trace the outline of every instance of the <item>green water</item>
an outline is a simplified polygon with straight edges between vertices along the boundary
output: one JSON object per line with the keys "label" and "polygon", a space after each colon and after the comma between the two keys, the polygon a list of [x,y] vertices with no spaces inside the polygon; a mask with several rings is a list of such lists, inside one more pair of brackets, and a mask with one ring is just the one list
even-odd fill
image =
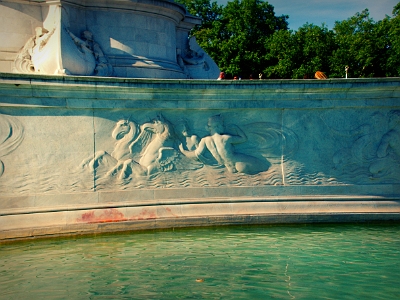
{"label": "green water", "polygon": [[386,299],[400,299],[400,224],[370,225],[325,225],[222,227],[148,232],[63,239],[41,240],[0,245],[0,299],[6,299]]}

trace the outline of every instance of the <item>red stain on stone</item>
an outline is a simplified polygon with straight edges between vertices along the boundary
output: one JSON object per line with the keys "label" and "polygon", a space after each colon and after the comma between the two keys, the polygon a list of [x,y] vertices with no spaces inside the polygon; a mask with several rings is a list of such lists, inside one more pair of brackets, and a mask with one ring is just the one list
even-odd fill
{"label": "red stain on stone", "polygon": [[179,217],[179,216],[172,212],[171,208],[167,207],[164,209],[175,217]]}
{"label": "red stain on stone", "polygon": [[97,223],[116,222],[125,221],[127,220],[124,216],[118,209],[112,208],[101,211],[100,215],[96,215],[94,211],[90,211],[82,214],[81,218],[77,218],[77,222],[90,223]]}
{"label": "red stain on stone", "polygon": [[144,208],[139,214],[132,217],[131,220],[141,220],[156,219],[157,217],[155,211],[153,210],[146,209]]}
{"label": "red stain on stone", "polygon": [[92,211],[82,214],[81,218],[79,219],[78,220],[78,221],[85,222],[89,222],[93,221],[94,217],[95,219],[94,211]]}

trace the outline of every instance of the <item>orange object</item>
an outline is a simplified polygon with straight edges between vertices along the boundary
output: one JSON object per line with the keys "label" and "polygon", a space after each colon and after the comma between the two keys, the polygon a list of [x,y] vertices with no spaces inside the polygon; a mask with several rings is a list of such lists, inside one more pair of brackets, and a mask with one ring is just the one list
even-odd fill
{"label": "orange object", "polygon": [[326,79],[328,78],[323,72],[319,71],[318,70],[315,74],[315,78],[318,79]]}

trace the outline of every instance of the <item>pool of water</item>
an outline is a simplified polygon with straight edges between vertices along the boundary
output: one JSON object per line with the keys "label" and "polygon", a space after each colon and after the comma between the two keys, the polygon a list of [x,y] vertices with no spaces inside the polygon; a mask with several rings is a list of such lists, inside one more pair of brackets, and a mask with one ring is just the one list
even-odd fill
{"label": "pool of water", "polygon": [[357,224],[221,227],[144,232],[59,239],[27,241],[0,245],[0,299],[7,299],[386,299],[400,299],[400,224],[391,224]]}

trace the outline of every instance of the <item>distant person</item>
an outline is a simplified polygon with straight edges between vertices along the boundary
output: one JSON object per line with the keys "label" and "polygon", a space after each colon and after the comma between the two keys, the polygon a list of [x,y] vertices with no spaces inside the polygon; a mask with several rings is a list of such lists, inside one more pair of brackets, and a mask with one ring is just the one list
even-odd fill
{"label": "distant person", "polygon": [[225,79],[225,73],[224,72],[220,72],[220,74],[217,80],[221,80]]}

